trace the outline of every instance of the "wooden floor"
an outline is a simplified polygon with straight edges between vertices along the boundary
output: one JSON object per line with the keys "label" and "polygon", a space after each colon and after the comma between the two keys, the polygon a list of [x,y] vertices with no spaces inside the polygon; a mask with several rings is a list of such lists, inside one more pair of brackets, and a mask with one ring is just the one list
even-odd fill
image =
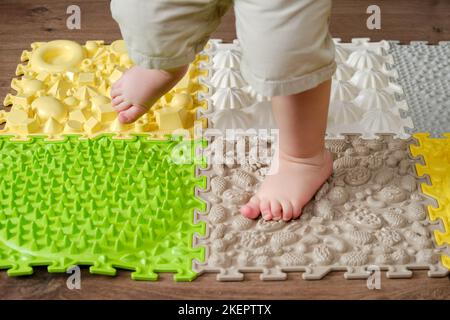
{"label": "wooden floor", "polygon": [[[248,276],[248,281],[232,283],[215,282],[215,275],[204,275],[191,283],[174,283],[170,275],[162,275],[162,280],[154,283],[131,281],[129,272],[120,272],[118,276],[113,278],[89,275],[87,271],[82,274],[82,289],[72,291],[66,288],[67,274],[49,274],[40,268],[32,277],[18,278],[8,278],[5,272],[0,272],[0,298],[20,299],[24,298],[43,299],[67,299],[128,298],[141,299],[154,298],[167,299],[176,298],[200,299],[204,298],[219,299],[347,299],[393,299],[450,299],[450,282],[448,278],[429,279],[424,271],[416,272],[413,279],[399,280],[382,279],[382,290],[368,290],[364,280],[344,280],[342,273],[333,273],[320,281],[305,281],[300,278],[300,274],[291,274],[286,282],[261,282],[256,274]],[[34,0],[1,0],[0,5],[0,97],[2,98],[10,91],[9,86],[22,51],[29,48],[30,42],[57,39],[71,39],[82,42],[88,40],[99,39],[110,42],[121,37],[119,29],[111,17],[109,10],[109,1],[99,0],[79,0],[75,1],[59,0],[38,1]],[[385,39],[406,42],[413,40],[426,40],[433,43],[450,39],[450,1],[446,0],[334,0],[331,28],[332,35],[347,41],[354,37],[369,37],[375,40]],[[378,31],[366,30],[366,7],[374,3],[378,4],[382,11],[382,29]],[[66,25],[66,8],[76,2],[82,9],[82,30],[67,30]],[[229,41],[235,38],[234,18],[231,10],[225,17],[219,29],[212,36]]]}
{"label": "wooden floor", "polygon": [[380,290],[368,290],[365,280],[345,280],[341,272],[332,273],[320,281],[306,281],[302,279],[300,273],[290,273],[287,281],[262,282],[257,274],[248,274],[244,282],[217,282],[214,274],[202,275],[193,282],[185,283],[175,283],[170,274],[162,274],[159,282],[139,282],[130,280],[130,273],[122,270],[117,277],[98,276],[89,274],[87,270],[83,270],[81,278],[81,290],[69,290],[66,285],[67,274],[49,274],[43,269],[37,271],[35,275],[23,278],[8,278],[5,272],[0,272],[0,298],[17,299],[225,299],[229,300],[238,299],[246,300],[269,299],[281,300],[294,299],[450,299],[450,282],[448,278],[432,279],[427,277],[425,272],[417,272],[412,279],[397,279],[393,280],[382,278]]}

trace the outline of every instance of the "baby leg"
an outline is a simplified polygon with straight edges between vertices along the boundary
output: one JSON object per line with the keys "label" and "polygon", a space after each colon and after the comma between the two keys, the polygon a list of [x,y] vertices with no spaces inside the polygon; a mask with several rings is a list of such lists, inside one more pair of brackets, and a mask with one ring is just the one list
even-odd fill
{"label": "baby leg", "polygon": [[257,193],[247,204],[241,208],[241,213],[246,217],[255,218],[261,214],[265,220],[287,220],[298,218],[304,205],[310,200],[319,188],[332,173],[332,156],[324,149],[324,141],[330,92],[330,79],[317,87],[301,93],[287,96],[272,97],[272,107],[275,119],[279,127],[279,144],[277,152],[272,162],[273,169],[262,184]]}
{"label": "baby leg", "polygon": [[335,70],[333,41],[328,31],[331,6],[331,0],[281,0],[273,1],[241,0],[235,2],[237,32],[243,54],[241,66],[243,76],[255,90],[264,95],[271,96],[273,113],[279,129],[280,140],[276,157],[272,161],[272,174],[267,176],[254,197],[240,209],[242,214],[250,218],[257,218],[261,213],[264,219],[281,219],[288,220],[299,217],[302,209],[332,172],[332,162],[330,154],[324,150],[324,141],[330,92],[330,79]]}
{"label": "baby leg", "polygon": [[123,75],[112,87],[111,94],[113,106],[119,114],[119,120],[124,123],[132,123],[145,113],[157,100],[174,86],[186,73],[188,64],[194,60],[195,56],[204,46],[208,40],[211,32],[215,30],[220,22],[220,18],[231,4],[230,0],[219,1],[215,0],[190,1],[168,0],[111,0],[111,9],[113,18],[118,22],[131,59],[136,65],[126,71]]}

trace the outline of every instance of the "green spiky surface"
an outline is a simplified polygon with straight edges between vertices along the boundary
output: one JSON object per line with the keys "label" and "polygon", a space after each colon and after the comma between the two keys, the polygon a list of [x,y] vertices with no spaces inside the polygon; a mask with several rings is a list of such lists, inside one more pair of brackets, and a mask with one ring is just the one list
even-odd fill
{"label": "green spiky surface", "polygon": [[[195,197],[195,187],[204,188],[206,181],[195,176],[195,166],[204,164],[204,160],[196,160],[194,156],[196,143],[170,140],[158,141],[149,139],[145,136],[136,136],[129,140],[116,140],[109,136],[104,136],[91,140],[83,140],[73,136],[57,142],[45,141],[44,137],[36,137],[26,141],[13,141],[7,136],[0,136],[0,269],[8,269],[8,275],[13,276],[33,274],[33,266],[48,266],[48,272],[64,272],[73,265],[90,265],[90,273],[115,275],[117,268],[132,270],[132,278],[136,280],[157,280],[157,272],[173,272],[176,281],[192,281],[197,275],[192,269],[192,259],[204,261],[204,248],[192,248],[193,233],[204,234],[205,224],[194,224],[194,209],[204,211],[204,203]],[[182,157],[193,160],[180,163],[180,149],[185,151]],[[177,163],[171,161],[173,153],[178,155]]]}

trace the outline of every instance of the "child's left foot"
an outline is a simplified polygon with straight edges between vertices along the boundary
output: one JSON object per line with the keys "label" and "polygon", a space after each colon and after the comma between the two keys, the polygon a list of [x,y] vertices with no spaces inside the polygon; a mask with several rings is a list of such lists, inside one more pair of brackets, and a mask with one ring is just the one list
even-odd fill
{"label": "child's left foot", "polygon": [[286,155],[280,154],[278,162],[278,169],[272,175],[267,175],[256,195],[252,197],[248,203],[242,207],[240,211],[245,217],[253,219],[258,217],[260,213],[265,220],[278,220],[282,219],[286,221],[297,218],[301,215],[302,209],[307,202],[309,202],[317,191],[332,173],[333,163],[332,156],[326,149],[315,156],[310,158],[296,158]]}
{"label": "child's left foot", "polygon": [[133,66],[123,74],[121,78],[113,84],[111,91],[112,105],[114,109],[118,112],[118,119],[123,123],[131,123],[135,121],[145,113],[158,99],[172,88],[183,77],[188,67],[186,66],[169,71],[162,70],[148,69],[138,66]]}

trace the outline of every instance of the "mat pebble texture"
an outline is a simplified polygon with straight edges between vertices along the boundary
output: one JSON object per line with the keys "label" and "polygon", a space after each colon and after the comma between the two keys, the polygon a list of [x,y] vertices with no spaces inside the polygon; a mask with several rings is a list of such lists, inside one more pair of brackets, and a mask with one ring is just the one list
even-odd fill
{"label": "mat pebble texture", "polygon": [[428,219],[425,206],[433,202],[420,192],[421,179],[416,176],[414,170],[415,161],[408,157],[407,141],[387,136],[374,140],[366,140],[346,135],[345,139],[327,140],[327,148],[334,153],[334,173],[318,192],[313,200],[304,209],[300,219],[289,222],[280,221],[250,220],[240,215],[239,208],[253,195],[267,172],[268,167],[250,155],[254,153],[247,140],[247,158],[240,163],[215,164],[214,159],[218,152],[221,157],[226,157],[223,146],[227,143],[217,139],[211,144],[209,151],[212,164],[204,173],[210,182],[207,192],[201,194],[202,199],[210,203],[209,213],[202,217],[209,227],[208,236],[198,243],[207,247],[206,263],[195,266],[199,272],[218,272],[217,278],[222,281],[243,280],[245,272],[260,272],[262,280],[286,280],[286,272],[302,271],[304,279],[320,279],[332,270],[344,270],[346,279],[367,278],[374,265],[386,271],[389,278],[400,278],[411,277],[413,269],[427,269],[430,277],[445,276],[449,271],[441,265],[440,255],[447,248],[438,246],[432,240],[431,234],[442,226]]}

